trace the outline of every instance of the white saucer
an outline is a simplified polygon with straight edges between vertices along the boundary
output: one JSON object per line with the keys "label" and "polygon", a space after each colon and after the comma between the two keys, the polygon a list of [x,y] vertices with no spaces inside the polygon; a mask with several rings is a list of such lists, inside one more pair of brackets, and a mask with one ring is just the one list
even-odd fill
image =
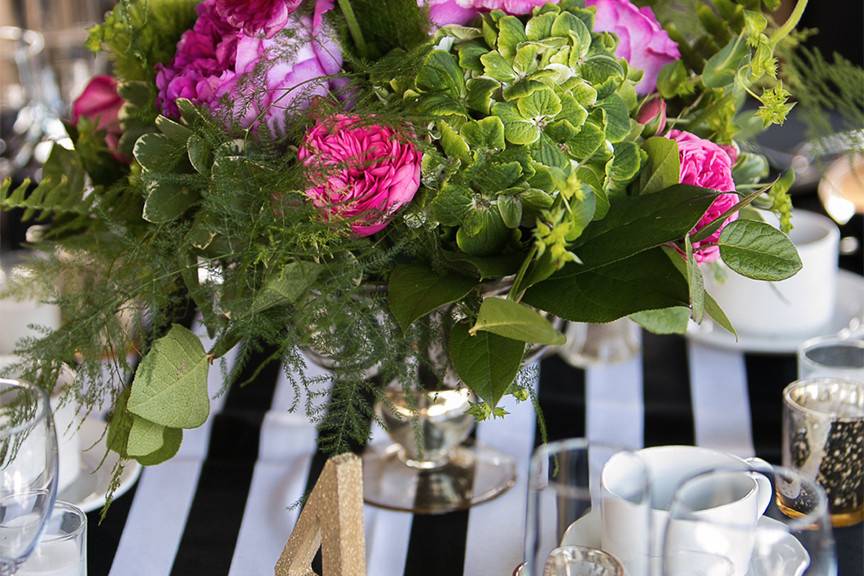
{"label": "white saucer", "polygon": [[734,336],[706,319],[701,326],[691,322],[686,337],[696,342],[710,346],[745,352],[762,353],[795,353],[801,344],[812,337],[835,334],[848,327],[851,319],[860,314],[864,305],[864,277],[840,269],[837,280],[837,294],[834,315],[829,325],[816,333],[796,334],[747,334],[739,331],[737,342]]}
{"label": "white saucer", "polygon": [[[108,452],[106,457],[106,423],[98,418],[91,417],[84,420],[79,430],[81,453],[81,470],[77,478],[59,493],[57,498],[75,505],[85,512],[98,511],[105,503],[105,498],[110,486],[114,467],[120,457],[114,452]],[[126,493],[138,479],[142,468],[138,462],[130,460],[124,466],[119,485],[112,496],[116,499]]]}
{"label": "white saucer", "polygon": [[[582,546],[600,549],[602,529],[600,515],[597,511],[592,511],[569,526],[562,539],[561,546]],[[810,557],[806,550],[796,538],[789,534],[783,534],[776,546],[778,553],[782,556],[784,566],[793,569],[785,571],[788,576],[802,576],[810,564]],[[782,529],[782,524],[771,518],[764,516],[759,521],[759,526],[767,529],[772,528]],[[751,568],[746,576],[767,576],[758,568]]]}

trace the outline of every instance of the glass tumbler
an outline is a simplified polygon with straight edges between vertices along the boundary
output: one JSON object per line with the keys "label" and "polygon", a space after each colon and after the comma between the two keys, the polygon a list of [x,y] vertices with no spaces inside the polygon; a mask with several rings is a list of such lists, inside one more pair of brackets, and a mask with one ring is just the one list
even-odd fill
{"label": "glass tumbler", "polygon": [[87,517],[83,511],[67,502],[57,501],[52,514],[45,526],[40,541],[31,556],[19,570],[16,576],[87,576]]}
{"label": "glass tumbler", "polygon": [[843,338],[830,336],[815,338],[810,340],[801,345],[798,354],[798,378],[802,379],[823,376],[845,378],[853,380],[864,381],[864,339],[856,338]]}

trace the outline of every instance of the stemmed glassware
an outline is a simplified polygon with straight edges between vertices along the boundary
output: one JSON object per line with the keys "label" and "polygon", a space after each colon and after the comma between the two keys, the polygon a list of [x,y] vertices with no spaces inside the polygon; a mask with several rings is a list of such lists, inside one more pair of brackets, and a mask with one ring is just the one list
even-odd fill
{"label": "stemmed glassware", "polygon": [[48,395],[37,387],[13,380],[0,379],[0,576],[13,576],[35,548],[47,520],[51,514],[56,496],[58,476],[58,457],[57,440]]}
{"label": "stemmed glassware", "polygon": [[[713,576],[836,576],[836,558],[826,495],[821,487],[792,470],[775,467],[771,469],[753,469],[749,470],[715,469],[694,476],[681,484],[674,496],[665,533],[663,552],[663,576],[676,576],[695,573],[685,568],[697,565],[686,561],[688,557],[701,559],[704,570],[698,573]],[[745,513],[740,503],[747,498],[747,483],[737,481],[763,474],[770,482],[773,490],[764,516],[755,508]],[[708,508],[713,509],[710,515],[704,512]]]}

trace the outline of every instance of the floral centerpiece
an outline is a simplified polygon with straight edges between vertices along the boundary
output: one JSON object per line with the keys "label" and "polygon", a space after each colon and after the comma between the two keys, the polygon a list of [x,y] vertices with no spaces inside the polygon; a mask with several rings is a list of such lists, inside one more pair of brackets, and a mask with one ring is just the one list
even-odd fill
{"label": "floral centerpiece", "polygon": [[[111,407],[109,446],[124,457],[155,465],[177,453],[183,430],[199,426],[208,418],[207,374],[211,364],[239,343],[269,352],[297,387],[315,387],[304,374],[304,349],[332,358],[332,394],[320,424],[323,447],[337,452],[366,437],[370,406],[386,382],[434,386],[450,369],[478,398],[471,411],[479,418],[504,415],[498,401],[505,395],[528,396],[518,377],[528,346],[562,344],[563,338],[549,318],[603,323],[629,316],[653,331],[680,332],[707,317],[728,330],[735,330],[702,285],[705,270],[720,260],[739,274],[767,281],[787,279],[802,265],[789,238],[788,175],[769,182],[766,160],[743,145],[761,127],[782,122],[791,106],[774,53],[792,48],[805,0],[781,23],[769,16],[778,0],[713,0],[684,11],[674,2],[639,7],[626,0],[338,0],[121,0],[90,36],[90,48],[109,52],[115,76],[95,79],[75,104],[69,128],[74,148],[55,146],[37,187],[0,185],[0,204],[52,222],[35,247],[46,253],[20,281],[50,288],[67,321],[61,329],[21,343],[25,375],[49,387],[64,362],[78,366],[78,385],[69,391],[85,408]],[[183,322],[196,309],[215,343],[207,350]],[[782,230],[763,222],[758,209],[777,213]],[[443,351],[443,364],[428,352]]]}

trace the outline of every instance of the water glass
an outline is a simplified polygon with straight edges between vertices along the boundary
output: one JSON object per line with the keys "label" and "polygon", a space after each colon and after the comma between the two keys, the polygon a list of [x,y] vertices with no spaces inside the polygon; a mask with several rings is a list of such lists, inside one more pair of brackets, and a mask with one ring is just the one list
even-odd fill
{"label": "water glass", "polygon": [[810,480],[814,480],[826,490],[833,526],[849,526],[864,521],[864,382],[830,378],[815,378],[794,382],[784,390],[783,449],[783,464],[798,471]]}
{"label": "water glass", "polygon": [[800,347],[798,355],[798,379],[803,379],[822,376],[843,378],[860,381],[864,381],[864,339],[856,338],[843,338],[831,336],[815,338],[807,341]]}
{"label": "water glass", "polygon": [[[741,576],[756,574],[763,576],[836,576],[836,558],[826,495],[820,486],[793,470],[775,467],[770,470],[753,468],[747,472],[739,469],[717,469],[698,474],[681,484],[674,496],[665,533],[663,549],[663,576],[676,576],[693,573],[680,570],[688,557],[695,554],[705,559],[703,573],[708,575]],[[771,501],[764,515],[749,516],[734,512],[731,506],[727,514],[704,514],[707,505],[722,512],[724,501],[739,497],[731,481],[744,475],[767,477],[772,487]],[[732,571],[722,569],[724,557],[731,563]]]}
{"label": "water glass", "polygon": [[57,501],[52,514],[43,531],[42,536],[34,552],[19,570],[16,576],[87,576],[87,517],[83,511],[67,502]]}
{"label": "water glass", "polygon": [[[602,469],[612,457],[627,459],[639,477],[634,479],[628,498],[634,509],[642,511],[643,534],[650,524],[650,484],[647,470],[635,454],[613,447],[591,444],[583,439],[571,439],[539,446],[532,459],[529,477],[529,493],[523,574],[529,576],[593,574],[607,576],[619,576],[621,564],[627,569],[627,559],[614,557],[601,550],[601,515],[604,499],[612,496],[602,487]],[[647,557],[651,541],[644,541],[644,549],[631,551],[640,559]]]}
{"label": "water glass", "polygon": [[0,576],[15,574],[18,568],[31,554],[53,507],[57,489],[58,473],[58,459],[57,440],[48,395],[41,389],[19,381],[0,379]]}

